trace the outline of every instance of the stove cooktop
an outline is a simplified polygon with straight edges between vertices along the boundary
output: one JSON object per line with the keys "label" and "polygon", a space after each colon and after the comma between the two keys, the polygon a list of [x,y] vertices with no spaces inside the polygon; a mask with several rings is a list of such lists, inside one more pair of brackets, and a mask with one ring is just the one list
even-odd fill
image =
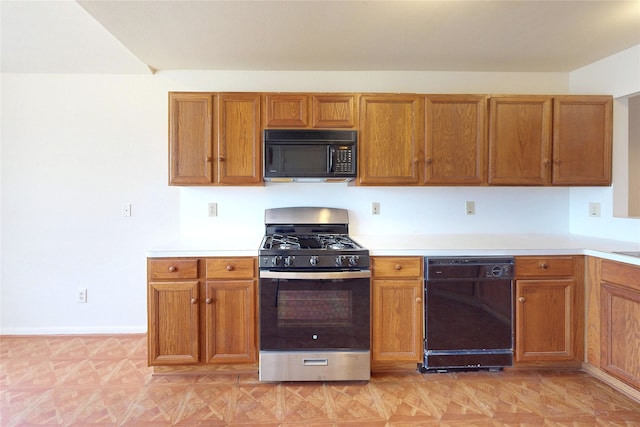
{"label": "stove cooktop", "polygon": [[273,234],[264,237],[259,251],[260,269],[322,270],[327,269],[366,269],[369,265],[369,257],[368,250],[361,246],[347,235],[335,234],[295,235]]}

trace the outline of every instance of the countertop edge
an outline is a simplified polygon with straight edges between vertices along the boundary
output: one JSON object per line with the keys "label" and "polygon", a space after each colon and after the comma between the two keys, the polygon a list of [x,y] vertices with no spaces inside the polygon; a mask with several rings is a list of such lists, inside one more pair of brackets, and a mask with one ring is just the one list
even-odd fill
{"label": "countertop edge", "polygon": [[[564,255],[587,255],[640,266],[640,257],[614,253],[620,251],[640,251],[640,243],[619,241],[572,235],[439,235],[407,236],[380,236],[352,235],[351,237],[369,250],[371,256],[541,256]],[[146,251],[147,258],[184,257],[228,257],[258,256],[259,246],[262,236],[254,237],[250,236],[237,243],[235,249],[208,247],[205,242],[183,241],[178,240],[170,244],[164,244],[162,249]],[[246,249],[253,245],[256,249]]]}

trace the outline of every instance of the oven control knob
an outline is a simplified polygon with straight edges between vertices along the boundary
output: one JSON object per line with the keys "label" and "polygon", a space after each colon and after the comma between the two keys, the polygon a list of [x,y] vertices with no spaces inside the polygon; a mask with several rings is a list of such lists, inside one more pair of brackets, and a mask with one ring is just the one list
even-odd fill
{"label": "oven control knob", "polygon": [[318,262],[318,256],[312,256],[309,258],[309,262],[312,266],[316,266]]}
{"label": "oven control knob", "polygon": [[343,262],[345,257],[343,256],[337,256],[335,259],[335,265],[338,266],[342,266]]}
{"label": "oven control knob", "polygon": [[293,265],[293,260],[296,258],[293,256],[286,256],[288,257],[284,258],[284,265],[285,267],[289,267]]}
{"label": "oven control knob", "polygon": [[349,266],[357,266],[359,262],[359,256],[353,256],[349,257]]}
{"label": "oven control knob", "polygon": [[282,257],[280,256],[274,256],[271,260],[271,262],[273,266],[277,266],[281,263],[282,259]]}

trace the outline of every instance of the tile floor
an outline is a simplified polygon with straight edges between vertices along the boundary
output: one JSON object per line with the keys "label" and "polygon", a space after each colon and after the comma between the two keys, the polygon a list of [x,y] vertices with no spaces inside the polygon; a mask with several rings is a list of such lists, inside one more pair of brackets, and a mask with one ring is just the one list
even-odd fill
{"label": "tile floor", "polygon": [[0,337],[0,426],[7,426],[182,426],[303,426],[308,427],[341,426],[517,426],[640,426],[640,405],[585,373],[562,371],[519,371],[433,374],[407,373],[374,375],[370,382],[260,384],[256,374],[182,375],[153,375],[146,361],[146,337],[142,335],[117,335],[113,336],[64,336]]}

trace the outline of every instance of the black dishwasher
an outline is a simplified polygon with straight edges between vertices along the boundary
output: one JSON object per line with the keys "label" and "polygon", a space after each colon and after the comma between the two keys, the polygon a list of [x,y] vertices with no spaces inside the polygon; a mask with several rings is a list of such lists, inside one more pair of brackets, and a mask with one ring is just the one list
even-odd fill
{"label": "black dishwasher", "polygon": [[421,372],[446,372],[452,370],[498,370],[513,364],[513,281],[514,259],[509,257],[426,257],[425,262],[425,285],[424,289],[425,331],[424,356],[423,364],[418,366]]}

